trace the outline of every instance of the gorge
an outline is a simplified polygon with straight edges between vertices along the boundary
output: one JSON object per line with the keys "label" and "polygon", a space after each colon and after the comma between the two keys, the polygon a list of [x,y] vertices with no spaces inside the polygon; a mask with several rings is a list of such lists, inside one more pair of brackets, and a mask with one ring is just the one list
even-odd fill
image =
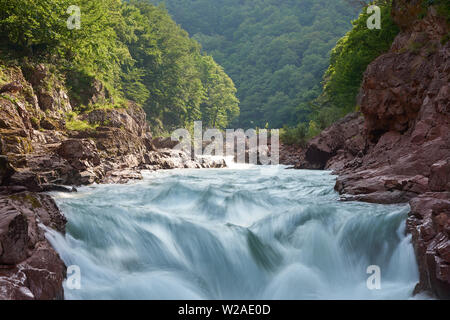
{"label": "gorge", "polygon": [[[133,71],[135,88],[122,75],[113,81],[78,77],[79,83],[67,81],[79,69],[67,69],[67,60],[54,62],[56,53],[43,63],[35,54],[20,60],[8,56],[1,47],[0,86],[0,299],[373,299],[450,298],[450,58],[449,23],[437,7],[421,1],[393,0],[391,16],[400,29],[389,51],[376,58],[365,71],[357,103],[360,108],[327,128],[302,147],[281,146],[281,166],[251,166],[222,159],[192,157],[173,148],[173,142],[152,133],[165,119],[172,125],[185,125],[193,116],[228,124],[237,109],[233,83],[211,59],[200,54],[199,50],[165,13],[151,6],[125,7],[124,12],[147,14],[166,22],[166,29],[145,30],[165,45],[183,43],[183,50],[152,52],[153,42],[143,50],[153,58],[140,60],[142,45],[122,30],[115,30],[136,58]],[[80,266],[81,290],[67,288],[67,266]],[[370,290],[367,285],[369,266],[378,266],[381,271],[381,290]],[[230,101],[220,113],[213,108],[216,99]],[[145,97],[146,88],[151,88],[153,96],[136,103],[129,96]],[[162,30],[176,30],[172,38],[156,33]],[[139,77],[143,65],[156,72]],[[128,96],[117,93],[111,85],[126,89]],[[177,77],[178,70],[189,70],[188,75]],[[162,60],[170,67],[170,72],[159,65]],[[171,91],[172,80],[177,83],[177,90]],[[71,46],[66,55],[74,59]],[[33,46],[30,52],[38,52],[39,46]],[[194,57],[185,56],[186,52],[194,52]]]}

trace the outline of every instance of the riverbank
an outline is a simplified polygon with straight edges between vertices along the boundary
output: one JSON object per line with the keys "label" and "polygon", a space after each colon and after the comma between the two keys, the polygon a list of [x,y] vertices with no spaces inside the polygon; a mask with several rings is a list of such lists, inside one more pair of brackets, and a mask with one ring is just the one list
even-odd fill
{"label": "riverbank", "polygon": [[[445,300],[450,298],[450,102],[450,41],[441,41],[450,30],[448,22],[438,15],[434,7],[429,8],[427,14],[423,19],[408,13],[420,11],[420,2],[396,1],[391,15],[402,30],[395,40],[389,52],[379,57],[369,65],[365,73],[358,101],[361,111],[350,115],[334,124],[312,140],[297,157],[304,160],[295,167],[302,169],[332,169],[338,176],[335,188],[342,196],[342,201],[361,201],[373,203],[410,203],[411,209],[408,219],[408,232],[412,234],[421,276],[416,292],[428,291]],[[420,48],[413,49],[413,43],[420,43]]]}
{"label": "riverbank", "polygon": [[[62,281],[65,277],[66,267],[46,239],[40,225],[65,233],[65,218],[50,197],[41,192],[53,191],[75,192],[78,186],[96,183],[125,183],[131,180],[142,179],[141,170],[224,167],[225,161],[205,158],[193,158],[183,152],[157,146],[160,140],[153,140],[143,109],[132,102],[125,108],[96,109],[79,114],[75,123],[66,116],[72,112],[72,106],[66,89],[45,64],[37,64],[24,72],[18,67],[12,67],[2,70],[9,83],[0,89],[0,154],[0,219],[0,299],[63,299]],[[88,100],[96,102],[107,94],[106,88],[94,86]]]}

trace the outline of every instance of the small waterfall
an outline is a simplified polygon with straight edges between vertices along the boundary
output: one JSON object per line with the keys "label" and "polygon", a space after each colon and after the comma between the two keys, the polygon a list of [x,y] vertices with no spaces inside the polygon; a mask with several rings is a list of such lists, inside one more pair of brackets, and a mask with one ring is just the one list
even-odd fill
{"label": "small waterfall", "polygon": [[[270,168],[233,164],[227,169],[159,171],[146,173],[144,181],[121,185],[103,185],[84,187],[74,194],[55,194],[56,201],[69,220],[66,236],[49,231],[48,236],[66,264],[79,266],[81,273],[81,290],[72,290],[66,285],[66,299],[409,299],[418,280],[418,273],[410,237],[405,234],[405,221],[409,207],[405,205],[383,205],[341,202],[333,189],[335,178],[329,172],[286,170],[282,167]],[[381,272],[381,289],[372,291],[367,287],[368,266],[378,266]]]}

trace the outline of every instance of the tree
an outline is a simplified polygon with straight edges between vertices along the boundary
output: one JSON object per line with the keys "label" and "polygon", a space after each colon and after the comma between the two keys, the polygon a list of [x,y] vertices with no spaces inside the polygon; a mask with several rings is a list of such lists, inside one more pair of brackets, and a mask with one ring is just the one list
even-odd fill
{"label": "tree", "polygon": [[[223,1],[201,0],[152,0],[159,3],[163,1],[176,21],[200,42],[205,52],[213,56],[233,80],[236,85],[241,110],[239,118],[234,124],[245,128],[258,126],[263,127],[268,121],[271,126],[280,126],[286,123],[292,125],[296,124],[298,120],[295,106],[307,102],[302,95],[321,83],[322,76],[328,65],[330,51],[338,40],[351,26],[350,21],[355,15],[354,9],[343,0],[289,0],[285,1],[269,0],[231,0]],[[285,98],[283,104],[273,103],[273,96],[283,92]]]}
{"label": "tree", "polygon": [[[101,103],[125,106],[125,99],[130,99],[142,105],[149,116],[149,120],[157,130],[166,131],[181,127],[188,127],[192,121],[205,118],[214,126],[224,127],[240,113],[234,85],[231,80],[212,58],[202,53],[199,44],[188,36],[187,32],[175,23],[164,8],[153,5],[146,1],[132,0],[126,3],[119,0],[104,0],[100,1],[80,0],[71,1],[65,0],[18,0],[12,3],[8,0],[0,0],[0,45],[20,59],[54,64],[65,77],[73,99],[77,104],[79,113],[99,106],[87,105],[89,96],[85,94],[94,81],[100,81],[107,90],[108,100]],[[81,9],[81,29],[67,29],[66,21],[69,15],[66,11],[73,4]]]}

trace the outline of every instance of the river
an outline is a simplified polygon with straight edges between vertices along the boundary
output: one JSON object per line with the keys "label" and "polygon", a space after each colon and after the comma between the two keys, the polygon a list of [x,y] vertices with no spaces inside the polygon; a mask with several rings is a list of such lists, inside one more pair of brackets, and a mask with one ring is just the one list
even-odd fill
{"label": "river", "polygon": [[[410,236],[405,235],[405,221],[409,209],[408,205],[382,205],[353,202],[339,202],[339,196],[333,189],[336,177],[325,171],[288,170],[283,167],[254,167],[237,165],[227,169],[175,170],[144,173],[144,180],[123,185],[97,185],[80,188],[77,194],[54,193],[55,200],[68,220],[66,236],[48,230],[47,236],[68,266],[76,265],[80,272],[81,288],[77,290],[65,286],[65,299],[409,299],[418,280],[418,271]],[[370,265],[379,268],[379,289],[368,286],[367,281],[373,274],[366,271]]]}

